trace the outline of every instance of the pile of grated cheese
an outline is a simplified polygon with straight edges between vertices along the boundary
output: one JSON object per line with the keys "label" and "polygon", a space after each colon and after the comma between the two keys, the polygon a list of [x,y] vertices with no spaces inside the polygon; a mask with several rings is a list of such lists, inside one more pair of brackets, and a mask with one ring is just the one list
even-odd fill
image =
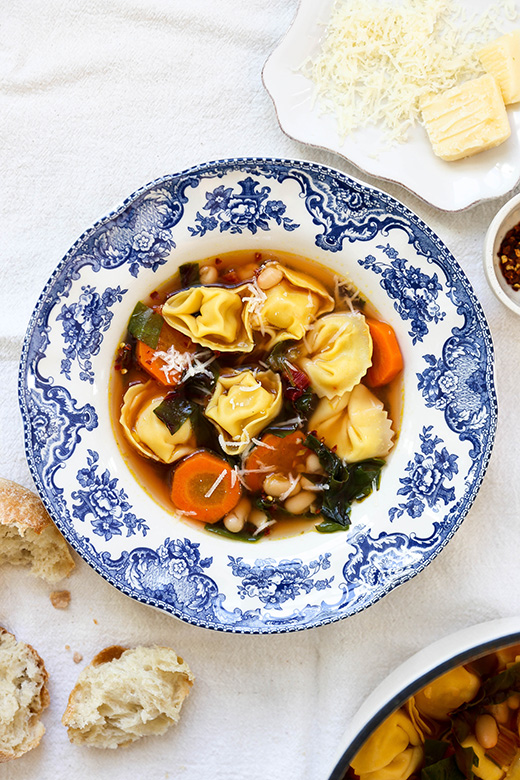
{"label": "pile of grated cheese", "polygon": [[336,115],[339,133],[342,138],[358,128],[370,124],[379,125],[383,130],[387,142],[406,141],[408,128],[419,118],[421,98],[428,94],[440,92],[482,72],[482,67],[476,56],[477,49],[490,39],[491,34],[503,32],[503,19],[514,20],[519,16],[513,0],[496,4],[481,15],[468,21],[452,0],[402,0],[395,2],[380,0],[336,0],[318,57],[303,64],[302,71],[315,83],[315,96],[322,111]]}

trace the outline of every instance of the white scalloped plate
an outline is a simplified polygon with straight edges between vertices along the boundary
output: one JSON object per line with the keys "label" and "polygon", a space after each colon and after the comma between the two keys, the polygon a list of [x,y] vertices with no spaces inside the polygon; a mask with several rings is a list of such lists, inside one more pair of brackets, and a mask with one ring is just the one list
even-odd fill
{"label": "white scalloped plate", "polygon": [[[334,0],[301,0],[297,14],[288,32],[266,61],[263,70],[264,84],[273,101],[281,128],[290,137],[300,142],[331,151],[345,158],[367,174],[400,184],[433,206],[446,211],[461,210],[485,200],[499,197],[513,189],[520,179],[520,103],[507,107],[511,128],[511,137],[500,146],[469,158],[453,162],[444,161],[434,155],[423,127],[417,124],[413,127],[406,142],[386,148],[380,132],[372,127],[361,129],[342,140],[337,131],[336,122],[334,116],[321,114],[317,105],[313,100],[314,84],[299,71],[302,64],[307,58],[316,55]],[[460,4],[474,13],[485,11],[489,6],[488,0],[461,0]]]}
{"label": "white scalloped plate", "polygon": [[[497,417],[491,337],[483,313],[461,268],[437,236],[400,202],[335,170],[307,162],[266,159],[236,159],[204,164],[149,184],[81,236],[61,262],[44,289],[29,324],[20,367],[19,393],[29,466],[45,506],[68,541],[95,570],[125,594],[196,625],[233,632],[272,633],[309,628],[342,619],[374,603],[400,583],[420,572],[450,540],[471,506],[484,476],[494,438]],[[396,331],[404,356],[404,409],[399,438],[383,471],[380,490],[353,507],[351,528],[345,532],[322,535],[313,530],[289,538],[265,538],[254,544],[222,538],[190,525],[166,510],[137,482],[115,440],[109,398],[111,366],[135,303],[172,277],[181,263],[240,249],[287,251],[321,262],[350,279]]]}

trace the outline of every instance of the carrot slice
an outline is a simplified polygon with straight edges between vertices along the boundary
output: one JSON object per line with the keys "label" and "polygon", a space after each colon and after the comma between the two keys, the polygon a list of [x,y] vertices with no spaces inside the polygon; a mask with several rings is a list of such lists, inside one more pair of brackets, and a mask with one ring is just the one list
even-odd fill
{"label": "carrot slice", "polygon": [[172,367],[168,368],[166,361],[161,357],[160,352],[167,352],[172,346],[181,356],[187,353],[191,354],[195,352],[196,347],[189,337],[172,328],[164,322],[156,349],[150,347],[142,341],[138,341],[136,347],[136,357],[139,364],[155,379],[164,385],[173,386],[178,384],[182,376],[183,368]]}
{"label": "carrot slice", "polygon": [[260,439],[261,443],[254,448],[246,459],[244,466],[244,479],[249,489],[253,492],[257,492],[261,490],[265,477],[270,473],[280,473],[286,475],[302,471],[307,458],[312,451],[304,445],[306,433],[298,430],[293,432],[282,438],[272,434],[266,434]]}
{"label": "carrot slice", "polygon": [[185,513],[191,518],[207,523],[215,523],[231,511],[238,502],[241,495],[241,489],[239,479],[231,467],[225,460],[206,450],[201,450],[181,461],[174,471],[171,493],[172,502],[180,511]]}
{"label": "carrot slice", "polygon": [[377,387],[385,385],[395,378],[403,368],[403,360],[395,332],[389,324],[376,320],[367,319],[373,343],[372,365],[368,370],[364,381],[370,387]]}

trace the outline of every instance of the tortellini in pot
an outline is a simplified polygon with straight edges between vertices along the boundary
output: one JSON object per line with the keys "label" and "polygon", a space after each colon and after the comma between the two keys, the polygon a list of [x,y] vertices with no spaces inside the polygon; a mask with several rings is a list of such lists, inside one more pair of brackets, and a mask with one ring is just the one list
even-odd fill
{"label": "tortellini in pot", "polygon": [[330,399],[322,398],[309,421],[308,429],[315,432],[321,438],[329,449],[334,449],[341,458],[348,463],[352,463],[374,457],[385,457],[392,447],[394,434],[391,425],[391,421],[380,400],[365,385],[359,384],[349,393]]}
{"label": "tortellini in pot", "polygon": [[372,363],[372,340],[366,318],[359,312],[341,312],[326,315],[317,320],[308,332],[297,362],[301,368],[309,377],[317,396],[331,399],[352,390],[360,381]]}
{"label": "tortellini in pot", "polygon": [[265,265],[261,271],[274,272],[274,278],[281,275],[280,281],[263,291],[265,298],[262,304],[255,309],[252,320],[253,328],[267,334],[271,337],[268,348],[281,341],[291,339],[299,340],[304,337],[312,322],[322,314],[332,311],[334,307],[334,300],[328,293],[325,287],[312,277],[288,268],[275,260]]}
{"label": "tortellini in pot", "polygon": [[416,694],[414,698],[415,706],[422,715],[437,720],[448,720],[448,714],[457,708],[475,697],[480,687],[480,677],[461,666],[449,671],[432,682]]}
{"label": "tortellini in pot", "polygon": [[423,757],[423,750],[421,738],[406,714],[401,711],[397,711],[388,717],[372,734],[363,745],[351,763],[352,768],[361,780],[406,780],[420,767]]}
{"label": "tortellini in pot", "polygon": [[214,286],[202,286],[181,290],[167,299],[162,309],[162,316],[170,326],[187,335],[196,343],[217,351],[250,352],[254,346],[251,324],[251,307],[256,295],[256,288],[250,284],[245,284],[235,288],[229,288]]}
{"label": "tortellini in pot", "polygon": [[143,455],[156,461],[169,464],[191,453],[195,448],[196,444],[190,421],[186,420],[175,433],[171,434],[168,428],[157,416],[154,411],[164,399],[165,393],[160,390],[153,381],[141,383],[130,386],[124,396],[120,417],[120,421],[125,434],[130,443]]}
{"label": "tortellini in pot", "polygon": [[235,455],[244,452],[252,438],[262,431],[264,427],[278,415],[282,407],[282,384],[279,375],[271,371],[258,371],[243,369],[219,377],[213,394],[204,413],[217,426],[221,446],[227,454]]}

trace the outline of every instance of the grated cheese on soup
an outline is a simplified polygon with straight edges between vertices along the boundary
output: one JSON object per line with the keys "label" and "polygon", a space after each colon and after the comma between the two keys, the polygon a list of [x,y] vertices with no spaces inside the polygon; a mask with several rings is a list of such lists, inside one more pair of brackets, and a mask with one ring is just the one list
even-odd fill
{"label": "grated cheese on soup", "polygon": [[426,95],[443,91],[468,78],[474,77],[483,71],[475,53],[493,32],[501,32],[504,19],[515,20],[519,15],[512,0],[495,4],[482,15],[467,21],[452,0],[403,0],[394,3],[382,0],[336,0],[320,52],[314,60],[305,62],[301,69],[315,84],[315,95],[322,112],[336,114],[339,133],[343,138],[357,128],[371,124],[382,126],[387,141],[405,141],[408,129],[419,117],[421,99]]}

